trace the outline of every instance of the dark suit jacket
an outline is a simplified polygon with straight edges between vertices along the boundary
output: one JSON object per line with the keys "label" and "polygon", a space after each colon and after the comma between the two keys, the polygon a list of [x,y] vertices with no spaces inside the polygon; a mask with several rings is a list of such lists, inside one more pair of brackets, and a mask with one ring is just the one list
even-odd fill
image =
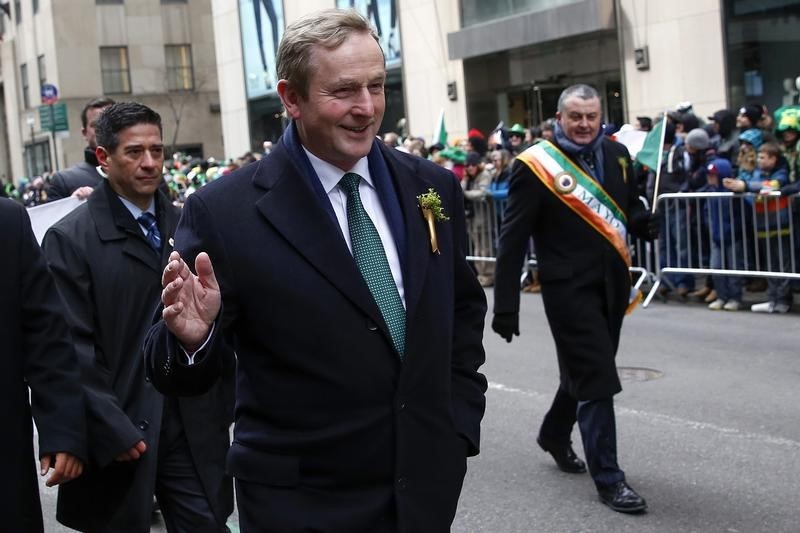
{"label": "dark suit jacket", "polygon": [[[396,213],[400,228],[393,228],[401,259],[407,308],[406,354],[402,363],[392,346],[389,332],[332,215],[327,198],[314,192],[320,182],[306,173],[310,166],[291,144],[297,142],[290,128],[269,156],[211,184],[188,198],[176,237],[176,247],[191,264],[199,251],[209,252],[222,288],[224,308],[204,359],[190,368],[174,357],[177,348],[162,321],[151,330],[145,349],[156,386],[171,394],[192,391],[212,379],[221,359],[233,348],[239,360],[235,436],[227,464],[240,486],[248,487],[268,531],[447,531],[454,515],[468,456],[478,453],[480,423],[484,410],[485,378],[476,371],[485,359],[481,342],[486,298],[464,258],[465,237],[462,190],[451,173],[425,160],[374,144],[370,159],[371,174],[375,156],[388,165],[387,184],[400,202],[383,206],[391,218]],[[415,197],[431,188],[438,191],[450,220],[436,224],[441,255],[432,255],[428,233]]]}
{"label": "dark suit jacket", "polygon": [[86,461],[85,423],[83,394],[77,384],[78,371],[63,307],[45,260],[33,234],[27,214],[22,206],[7,199],[0,199],[0,249],[3,255],[0,265],[0,334],[3,344],[0,357],[0,402],[3,412],[4,430],[0,445],[0,454],[4,459],[4,479],[0,493],[0,512],[3,530],[19,532],[39,532],[43,530],[33,445],[32,414],[38,430],[40,455],[66,451]]}
{"label": "dark suit jacket", "polygon": [[84,152],[85,160],[73,166],[55,173],[50,179],[50,182],[47,188],[47,200],[51,201],[68,197],[77,189],[84,186],[96,187],[104,179],[97,170],[97,161],[93,151],[87,147]]}
{"label": "dark suit jacket", "polygon": [[[156,196],[157,219],[164,246],[160,257],[151,248],[138,224],[105,180],[97,187],[88,200],[49,229],[44,238],[43,247],[68,310],[67,318],[71,326],[81,370],[81,382],[87,398],[90,465],[82,478],[62,488],[59,493],[58,520],[75,529],[115,528],[126,531],[149,531],[164,397],[146,381],[141,346],[159,304],[161,271],[171,250],[168,244],[177,224],[178,212],[162,194]],[[231,386],[216,385],[202,398],[181,400],[180,410],[192,456],[213,508],[222,521],[232,510],[231,483],[224,477],[224,459],[229,441],[228,431],[232,418]],[[149,449],[137,462],[117,463],[113,459],[143,438]]]}
{"label": "dark suit jacket", "polygon": [[[502,226],[495,275],[495,313],[518,313],[520,298],[520,273],[529,238],[533,236],[545,310],[558,352],[562,383],[573,396],[581,400],[609,397],[621,390],[614,360],[617,350],[622,322],[629,298],[631,279],[625,263],[611,244],[545,187],[524,162],[516,161],[512,172],[507,208]],[[628,152],[624,146],[609,139],[603,139],[604,179],[603,188],[627,216],[629,221],[646,210],[638,198],[634,174]],[[620,166],[620,158],[624,158],[626,171]]]}

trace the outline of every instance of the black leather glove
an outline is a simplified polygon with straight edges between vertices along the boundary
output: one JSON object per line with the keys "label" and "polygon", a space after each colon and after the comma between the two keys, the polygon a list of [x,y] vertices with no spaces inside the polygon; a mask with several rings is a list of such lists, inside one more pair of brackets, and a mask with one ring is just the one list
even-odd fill
{"label": "black leather glove", "polygon": [[660,231],[660,223],[661,215],[658,209],[655,213],[651,213],[648,211],[640,212],[631,222],[631,232],[637,236],[646,240],[652,241],[658,238]]}
{"label": "black leather glove", "polygon": [[661,215],[660,211],[656,210],[656,212],[648,214],[647,226],[646,228],[648,240],[652,241],[658,238],[660,233],[661,223]]}
{"label": "black leather glove", "polygon": [[519,313],[496,313],[493,318],[492,325],[492,329],[509,343],[512,341],[513,336],[519,336]]}

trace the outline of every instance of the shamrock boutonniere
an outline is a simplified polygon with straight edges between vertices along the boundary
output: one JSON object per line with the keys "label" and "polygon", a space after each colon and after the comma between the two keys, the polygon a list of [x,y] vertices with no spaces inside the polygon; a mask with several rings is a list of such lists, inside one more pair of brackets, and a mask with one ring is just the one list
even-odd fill
{"label": "shamrock boutonniere", "polygon": [[626,157],[622,156],[621,156],[617,158],[618,164],[619,164],[623,174],[623,180],[627,185],[628,179],[628,162]]}
{"label": "shamrock boutonniere", "polygon": [[427,192],[422,194],[417,197],[423,216],[427,223],[429,232],[432,253],[440,254],[435,226],[435,222],[440,221],[446,221],[450,219],[444,212],[440,196],[433,188],[429,188]]}

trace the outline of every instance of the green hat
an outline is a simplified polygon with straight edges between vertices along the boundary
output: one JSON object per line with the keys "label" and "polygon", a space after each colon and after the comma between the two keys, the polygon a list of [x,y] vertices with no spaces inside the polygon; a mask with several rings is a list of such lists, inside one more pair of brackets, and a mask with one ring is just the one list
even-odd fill
{"label": "green hat", "polygon": [[456,163],[464,164],[466,160],[466,153],[462,149],[448,146],[439,152],[439,155]]}
{"label": "green hat", "polygon": [[779,133],[790,129],[795,131],[800,132],[800,106],[792,105],[794,106],[785,106],[778,109],[774,112],[774,116],[776,125],[776,132]]}
{"label": "green hat", "polygon": [[526,130],[521,124],[517,123],[516,123],[510,128],[509,133],[511,135],[519,135],[524,137],[526,132]]}

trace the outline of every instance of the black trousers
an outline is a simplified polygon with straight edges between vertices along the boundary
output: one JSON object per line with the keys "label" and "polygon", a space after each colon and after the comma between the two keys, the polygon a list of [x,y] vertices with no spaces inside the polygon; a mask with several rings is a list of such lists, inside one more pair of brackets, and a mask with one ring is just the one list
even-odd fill
{"label": "black trousers", "polygon": [[565,390],[559,387],[550,409],[545,416],[538,435],[543,441],[559,446],[569,445],[573,426],[577,420],[583,444],[588,469],[593,479],[598,486],[610,485],[625,479],[624,473],[618,465],[617,458],[616,430],[613,397],[584,401],[578,401]]}
{"label": "black trousers", "polygon": [[159,439],[156,487],[156,496],[168,533],[226,533],[230,531],[223,521],[218,520],[214,514],[200,480],[189,450],[188,444],[178,410],[177,401],[173,398],[165,398],[163,416]]}

